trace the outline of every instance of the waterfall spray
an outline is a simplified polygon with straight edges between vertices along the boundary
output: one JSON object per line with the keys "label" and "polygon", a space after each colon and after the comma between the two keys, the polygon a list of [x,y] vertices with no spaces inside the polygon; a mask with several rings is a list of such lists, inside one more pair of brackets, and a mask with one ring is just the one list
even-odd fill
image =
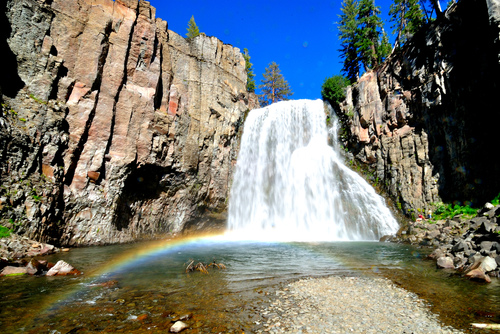
{"label": "waterfall spray", "polygon": [[[340,154],[338,142],[334,141],[333,147],[327,144],[328,133],[324,103],[320,100],[298,100],[279,102],[261,109],[251,111],[246,119],[229,203],[228,226],[231,234],[241,238],[261,240],[312,241],[358,240],[378,240],[381,236],[396,233],[398,225],[384,201],[364,179],[346,167]],[[338,138],[335,132],[332,137]],[[333,132],[338,128],[334,125]]]}

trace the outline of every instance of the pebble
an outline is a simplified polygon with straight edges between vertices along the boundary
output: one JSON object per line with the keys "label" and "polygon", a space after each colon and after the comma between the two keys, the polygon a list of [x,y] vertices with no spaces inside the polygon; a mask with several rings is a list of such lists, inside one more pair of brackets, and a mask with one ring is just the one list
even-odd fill
{"label": "pebble", "polygon": [[277,299],[270,305],[259,311],[261,315],[273,314],[255,322],[259,329],[255,333],[371,333],[400,334],[404,333],[425,334],[431,333],[456,334],[465,332],[441,324],[436,315],[431,312],[425,302],[416,295],[397,286],[387,279],[378,278],[342,277],[335,277],[306,279],[291,283],[284,289],[276,292]]}

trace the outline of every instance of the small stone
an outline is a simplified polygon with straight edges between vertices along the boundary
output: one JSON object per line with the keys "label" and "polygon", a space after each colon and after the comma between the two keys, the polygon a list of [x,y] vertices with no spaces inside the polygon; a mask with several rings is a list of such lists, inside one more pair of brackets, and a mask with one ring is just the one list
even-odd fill
{"label": "small stone", "polygon": [[172,333],[178,333],[187,328],[188,326],[187,324],[181,321],[176,321],[171,327],[169,331]]}

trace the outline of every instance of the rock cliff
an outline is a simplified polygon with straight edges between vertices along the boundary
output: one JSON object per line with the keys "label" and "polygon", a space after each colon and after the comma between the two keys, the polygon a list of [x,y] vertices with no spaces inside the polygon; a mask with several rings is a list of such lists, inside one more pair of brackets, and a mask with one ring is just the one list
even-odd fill
{"label": "rock cliff", "polygon": [[1,183],[0,196],[1,224],[36,240],[64,245],[84,245],[123,242],[181,231],[186,223],[206,212],[218,212],[225,208],[237,152],[238,136],[245,112],[259,105],[256,96],[246,92],[245,62],[240,50],[203,34],[189,41],[167,29],[167,22],[155,17],[155,9],[145,0],[11,0],[0,3],[0,41],[4,55],[4,74],[0,79],[2,106],[0,121],[0,158]]}
{"label": "rock cliff", "polygon": [[499,107],[495,97],[499,93],[500,57],[499,25],[500,21],[500,2],[496,0],[463,0],[450,6],[443,17],[428,25],[410,39],[404,49],[396,53],[380,68],[364,74],[357,83],[348,89],[347,96],[338,113],[345,129],[344,142],[356,159],[370,165],[372,169],[372,179],[387,190],[407,215],[432,208],[432,203],[442,201],[458,201],[464,204],[480,205],[496,196],[500,189],[500,161],[494,157],[494,145],[498,141],[497,130],[500,119]]}

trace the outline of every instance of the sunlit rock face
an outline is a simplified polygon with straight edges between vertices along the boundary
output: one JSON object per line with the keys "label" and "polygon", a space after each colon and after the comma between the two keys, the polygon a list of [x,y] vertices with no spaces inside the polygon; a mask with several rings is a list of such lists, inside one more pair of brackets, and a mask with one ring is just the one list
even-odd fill
{"label": "sunlit rock face", "polygon": [[451,6],[442,20],[437,20],[415,35],[401,52],[395,54],[376,72],[369,72],[362,76],[357,84],[348,89],[346,99],[340,107],[339,114],[347,134],[346,144],[356,158],[373,167],[373,180],[386,189],[404,211],[409,214],[431,207],[432,203],[444,200],[480,205],[496,196],[500,187],[500,162],[491,155],[497,137],[500,118],[496,97],[499,91],[500,68],[499,63],[500,46],[499,37],[500,8],[498,1],[465,0]]}
{"label": "sunlit rock face", "polygon": [[240,50],[203,34],[189,41],[167,29],[167,22],[155,17],[155,9],[146,1],[118,0],[56,0],[50,1],[18,0],[2,2],[0,18],[2,29],[0,42],[5,53],[6,75],[0,79],[4,109],[0,122],[1,175],[3,188],[0,195],[5,224],[32,238],[70,245],[123,242],[181,230],[187,221],[209,211],[219,211],[225,208],[237,152],[238,136],[245,112],[259,105],[255,95],[246,92],[245,62]]}

